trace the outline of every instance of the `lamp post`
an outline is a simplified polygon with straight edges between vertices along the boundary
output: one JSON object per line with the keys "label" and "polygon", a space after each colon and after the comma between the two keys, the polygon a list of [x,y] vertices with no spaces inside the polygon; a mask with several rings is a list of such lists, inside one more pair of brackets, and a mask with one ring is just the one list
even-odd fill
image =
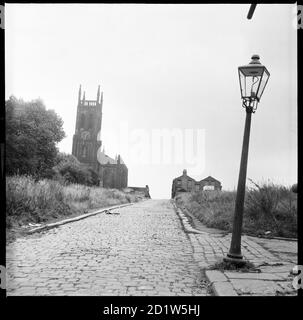
{"label": "lamp post", "polygon": [[234,263],[243,264],[245,262],[241,253],[241,237],[243,216],[246,178],[250,131],[251,121],[251,116],[255,111],[268,81],[270,74],[266,68],[259,61],[260,57],[257,55],[253,55],[251,62],[247,65],[239,67],[238,70],[241,94],[242,104],[246,111],[246,116],[243,141],[241,158],[238,182],[234,216],[232,236],[230,248],[229,252],[223,261],[229,261]]}

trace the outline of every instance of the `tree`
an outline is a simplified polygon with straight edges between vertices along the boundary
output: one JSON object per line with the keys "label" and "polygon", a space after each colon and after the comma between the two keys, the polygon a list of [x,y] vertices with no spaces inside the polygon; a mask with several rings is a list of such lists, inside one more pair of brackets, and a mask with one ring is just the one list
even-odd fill
{"label": "tree", "polygon": [[12,96],[5,102],[6,112],[6,169],[8,174],[30,174],[39,177],[49,176],[50,172],[55,163],[58,152],[56,144],[62,140],[65,136],[63,129],[63,120],[52,110],[47,110],[42,100],[39,99],[28,102],[16,98]]}
{"label": "tree", "polygon": [[56,164],[54,168],[58,170],[60,167],[67,163],[76,164],[80,164],[80,163],[76,157],[74,155],[65,153],[63,152],[59,152],[57,155],[55,162]]}
{"label": "tree", "polygon": [[100,181],[97,173],[92,169],[80,163],[77,158],[72,155],[63,153],[59,153],[57,157],[56,163],[57,163],[53,170],[56,174],[59,179],[63,178],[64,182],[69,183],[74,183],[87,185],[91,186],[94,185],[98,186]]}
{"label": "tree", "polygon": [[90,174],[90,178],[89,183],[91,185],[99,186],[100,182],[100,178],[99,176],[93,169],[89,168],[88,170]]}

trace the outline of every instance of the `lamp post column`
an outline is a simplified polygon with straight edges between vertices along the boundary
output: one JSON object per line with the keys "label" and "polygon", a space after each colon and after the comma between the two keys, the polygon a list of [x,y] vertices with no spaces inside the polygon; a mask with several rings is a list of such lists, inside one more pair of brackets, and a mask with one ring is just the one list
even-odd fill
{"label": "lamp post column", "polygon": [[233,260],[238,260],[242,261],[243,257],[241,253],[241,238],[243,215],[244,207],[245,191],[247,168],[248,155],[249,145],[250,132],[251,122],[251,117],[253,109],[250,105],[244,109],[246,109],[246,117],[245,124],[243,141],[241,159],[240,165],[240,169],[238,181],[237,191],[234,216],[233,228],[231,244],[229,252],[227,255],[227,257]]}

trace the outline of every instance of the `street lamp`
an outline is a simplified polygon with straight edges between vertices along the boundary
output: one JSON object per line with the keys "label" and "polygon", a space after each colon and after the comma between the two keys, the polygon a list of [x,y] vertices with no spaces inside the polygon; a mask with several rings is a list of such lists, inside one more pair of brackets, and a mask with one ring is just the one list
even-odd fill
{"label": "street lamp", "polygon": [[259,61],[260,57],[257,55],[253,55],[251,62],[247,65],[238,67],[239,78],[242,102],[242,106],[246,109],[246,116],[243,141],[240,168],[238,182],[234,216],[231,244],[229,252],[223,261],[229,261],[235,263],[241,264],[245,263],[241,251],[241,238],[243,215],[247,167],[247,163],[249,146],[249,141],[251,121],[251,114],[255,112],[256,110],[269,78],[270,74],[266,68]]}

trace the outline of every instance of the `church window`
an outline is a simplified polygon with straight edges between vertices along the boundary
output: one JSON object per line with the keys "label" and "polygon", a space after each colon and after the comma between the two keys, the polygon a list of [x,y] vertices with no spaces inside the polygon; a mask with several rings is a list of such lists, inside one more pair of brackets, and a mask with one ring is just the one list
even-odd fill
{"label": "church window", "polygon": [[89,119],[89,124],[88,128],[91,129],[93,128],[94,124],[94,118],[93,114],[90,114]]}
{"label": "church window", "polygon": [[82,157],[84,157],[84,159],[87,155],[87,147],[84,145],[82,148]]}
{"label": "church window", "polygon": [[85,124],[85,115],[83,114],[81,114],[80,119],[80,128],[84,128]]}

